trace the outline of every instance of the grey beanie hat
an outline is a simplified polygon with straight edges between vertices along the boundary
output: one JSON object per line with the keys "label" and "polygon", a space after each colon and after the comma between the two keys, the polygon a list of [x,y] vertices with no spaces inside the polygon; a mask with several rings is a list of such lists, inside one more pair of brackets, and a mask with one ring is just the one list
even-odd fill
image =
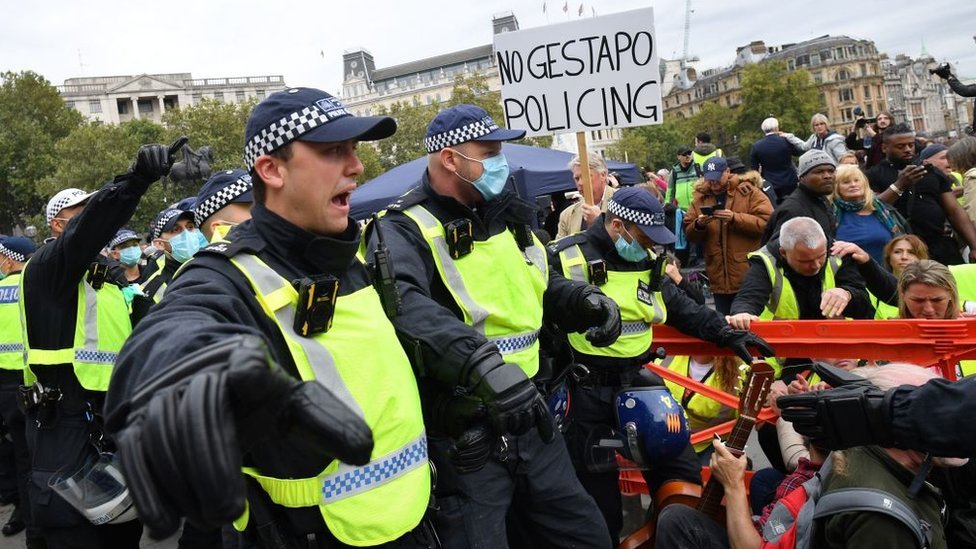
{"label": "grey beanie hat", "polygon": [[823,165],[829,165],[836,168],[836,163],[828,152],[817,149],[813,149],[806,152],[799,158],[798,169],[798,173],[801,177],[816,167]]}

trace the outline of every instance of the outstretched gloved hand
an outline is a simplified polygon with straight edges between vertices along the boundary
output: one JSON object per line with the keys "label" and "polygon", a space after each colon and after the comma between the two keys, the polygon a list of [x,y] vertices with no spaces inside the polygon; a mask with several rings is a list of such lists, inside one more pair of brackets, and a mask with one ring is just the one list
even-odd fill
{"label": "outstretched gloved hand", "polygon": [[184,135],[168,146],[160,144],[151,144],[141,146],[137,153],[136,159],[131,166],[129,171],[136,178],[145,184],[150,184],[169,174],[170,169],[174,161],[176,154],[188,140]]}
{"label": "outstretched gloved hand", "polygon": [[583,294],[582,313],[585,320],[589,322],[591,326],[586,332],[585,337],[592,344],[597,347],[606,347],[611,345],[619,338],[621,331],[621,317],[619,307],[615,302],[600,291],[595,287],[591,287]]}
{"label": "outstretched gloved hand", "polygon": [[759,352],[760,356],[767,357],[775,356],[775,352],[769,344],[762,338],[750,331],[734,329],[730,326],[726,326],[720,332],[717,344],[722,347],[726,347],[732,349],[746,364],[751,364],[753,355],[749,350],[749,346],[755,347]]}
{"label": "outstretched gloved hand", "polygon": [[261,340],[252,336],[240,336],[190,355],[185,360],[132,397],[124,425],[113,433],[130,493],[141,517],[153,537],[164,537],[176,531],[183,515],[199,527],[217,527],[238,517],[244,511],[245,485],[241,471],[243,453],[262,440],[295,432],[315,439],[327,453],[344,462],[357,465],[368,463],[373,447],[372,433],[360,415],[320,383],[298,381],[272,363]]}
{"label": "outstretched gloved hand", "polygon": [[815,445],[829,449],[846,449],[854,446],[869,445],[894,446],[894,438],[891,427],[892,411],[890,396],[894,390],[885,392],[866,380],[825,391],[782,396],[777,401],[783,419],[791,422],[798,433],[810,437]]}

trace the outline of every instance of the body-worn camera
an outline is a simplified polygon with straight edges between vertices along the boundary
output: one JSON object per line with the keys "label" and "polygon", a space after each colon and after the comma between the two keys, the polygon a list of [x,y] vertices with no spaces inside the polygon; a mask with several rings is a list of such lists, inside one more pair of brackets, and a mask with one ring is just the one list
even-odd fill
{"label": "body-worn camera", "polygon": [[321,275],[313,277],[306,277],[292,282],[298,294],[298,304],[293,327],[296,333],[304,337],[308,337],[327,332],[332,324],[339,287],[339,281],[334,277],[327,275]]}

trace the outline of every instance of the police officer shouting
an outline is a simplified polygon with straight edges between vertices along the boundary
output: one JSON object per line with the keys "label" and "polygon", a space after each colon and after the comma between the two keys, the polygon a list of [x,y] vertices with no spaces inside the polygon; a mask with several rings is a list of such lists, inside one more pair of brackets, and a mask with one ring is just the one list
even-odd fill
{"label": "police officer shouting", "polygon": [[510,170],[502,151],[502,142],[523,137],[524,132],[499,128],[483,108],[461,104],[440,112],[428,127],[425,141],[429,165],[419,184],[399,199],[379,222],[381,230],[371,232],[369,243],[375,249],[381,233],[389,245],[403,308],[393,321],[401,337],[412,349],[411,355],[420,380],[430,438],[431,457],[438,471],[438,532],[446,547],[506,547],[505,517],[517,485],[524,486],[532,504],[527,506],[526,518],[543,539],[554,546],[608,547],[602,517],[575,477],[562,439],[553,429],[552,418],[530,378],[540,369],[538,335],[544,312],[568,331],[587,331],[587,338],[596,345],[609,345],[619,334],[619,310],[597,287],[568,280],[549,268],[547,252],[527,227],[535,209],[506,188]]}
{"label": "police officer shouting", "polygon": [[[719,313],[695,302],[674,284],[648,250],[654,246],[674,243],[675,236],[665,225],[665,214],[662,205],[648,191],[632,187],[621,189],[610,198],[606,215],[586,231],[554,242],[548,248],[559,257],[555,267],[573,280],[597,285],[620,306],[623,324],[621,337],[610,347],[597,347],[575,333],[567,336],[577,367],[569,378],[570,388],[567,440],[578,476],[586,489],[596,500],[606,520],[611,541],[618,541],[622,523],[621,504],[614,451],[593,449],[600,438],[609,438],[610,428],[616,427],[614,397],[621,388],[664,384],[642,367],[653,358],[653,325],[667,323],[686,333],[734,350],[747,363],[752,361],[748,345],[756,346],[764,355],[773,352],[762,339],[748,331],[733,330]],[[700,464],[692,446],[686,441],[680,455],[670,460],[652,464],[645,477],[652,494],[666,481],[675,479],[700,484]]]}
{"label": "police officer shouting", "polygon": [[[81,469],[90,457],[107,448],[101,440],[101,420],[98,416],[117,354],[131,330],[127,307],[121,289],[106,278],[107,266],[96,259],[104,246],[131,216],[150,184],[168,173],[172,152],[186,139],[180,139],[171,149],[159,144],[142,146],[129,173],[118,176],[95,194],[68,188],[56,194],[47,204],[46,217],[53,237],[32,256],[21,276],[21,302],[25,323],[27,358],[25,380],[30,389],[23,395],[27,421],[27,440],[31,451],[32,467],[30,489],[31,517],[51,545],[73,547],[137,547],[143,527],[136,521],[95,525],[48,486],[54,476],[67,476]],[[101,522],[109,517],[95,517]]]}
{"label": "police officer shouting", "polygon": [[415,546],[431,539],[422,521],[428,507],[431,482],[425,433],[416,382],[363,263],[357,257],[361,233],[349,217],[349,197],[363,168],[355,150],[358,142],[389,137],[397,127],[390,117],[354,117],[335,97],[314,88],[293,88],[271,95],[253,109],[246,127],[245,161],[253,181],[253,216],[231,232],[229,241],[218,241],[201,250],[171,282],[164,298],[139,325],[123,351],[106,408],[108,429],[117,435],[123,466],[141,517],[156,536],[175,531],[182,515],[203,530],[231,522],[251,541],[265,547]]}
{"label": "police officer shouting", "polygon": [[23,330],[19,310],[19,291],[20,277],[24,264],[36,250],[34,242],[26,237],[8,237],[0,239],[0,415],[11,439],[14,455],[18,500],[9,521],[2,528],[3,536],[12,536],[27,527],[27,548],[43,547],[43,539],[30,520],[29,495],[27,491],[30,473],[30,459],[25,436],[25,421],[23,412],[18,407],[18,389],[24,382]]}

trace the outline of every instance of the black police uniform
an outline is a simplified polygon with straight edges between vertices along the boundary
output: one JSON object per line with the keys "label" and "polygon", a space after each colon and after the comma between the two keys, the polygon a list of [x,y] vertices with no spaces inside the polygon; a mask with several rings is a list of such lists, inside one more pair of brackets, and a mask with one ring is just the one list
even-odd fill
{"label": "black police uniform", "polygon": [[156,271],[160,273],[144,284],[142,290],[146,297],[152,299],[163,285],[167,285],[172,281],[173,277],[182,264],[169,256],[165,256],[165,260],[161,271]]}
{"label": "black police uniform", "polygon": [[[240,334],[257,335],[266,342],[272,358],[286,371],[298,378],[296,366],[278,327],[260,306],[249,283],[239,269],[229,263],[228,258],[238,252],[254,254],[284,278],[294,280],[310,275],[331,274],[339,280],[339,300],[371,284],[366,269],[355,257],[359,244],[359,230],[352,220],[345,232],[335,237],[317,236],[292,224],[259,203],[252,208],[252,219],[234,228],[228,236],[231,244],[214,244],[199,251],[168,287],[164,298],[136,328],[119,357],[106,406],[107,425],[112,432],[125,424],[124,406],[131,396],[191,353]],[[332,459],[317,441],[296,437],[287,437],[266,442],[251,448],[244,456],[244,466],[259,464],[263,474],[279,478],[307,478],[317,476]],[[253,526],[264,516],[272,520],[287,538],[307,544],[307,535],[314,534],[315,547],[345,547],[324,528],[321,511],[316,507],[289,509],[272,504],[265,492],[249,479],[248,497],[251,519],[245,537],[261,545]],[[408,533],[401,540],[389,543],[391,547],[414,546],[414,534]],[[171,385],[181,385],[187,378],[171,379]]]}
{"label": "black police uniform", "polygon": [[[435,494],[439,510],[435,524],[445,547],[499,547],[505,542],[504,519],[518,484],[532,501],[520,506],[539,537],[552,546],[607,547],[604,523],[593,501],[577,482],[561,436],[546,445],[534,428],[524,435],[508,437],[507,456],[495,455],[482,470],[459,475],[446,456],[452,440],[427,424],[430,456],[438,472]],[[392,321],[417,370],[434,368],[459,371],[475,350],[487,343],[487,338],[465,323],[455,301],[440,277],[431,252],[416,223],[400,211],[419,203],[443,224],[462,218],[471,222],[475,245],[514,226],[530,224],[535,208],[509,191],[473,210],[455,199],[435,193],[426,171],[418,185],[399,199],[379,222],[396,270],[397,285],[402,297],[402,312]],[[565,331],[582,331],[589,327],[571,308],[587,285],[568,280],[552,268],[543,300],[544,315],[558,322]],[[454,391],[421,376],[421,398],[426,402],[426,391]],[[377,242],[374,231],[368,243],[373,250]]]}
{"label": "black police uniform", "polygon": [[[628,386],[642,386],[665,385],[659,377],[644,369],[643,365],[653,360],[656,347],[652,344],[642,355],[633,358],[587,355],[574,350],[574,361],[585,366],[591,373],[587,376],[566,376],[570,386],[570,414],[567,418],[566,440],[579,479],[601,509],[613,539],[618,539],[622,525],[621,501],[618,483],[619,473],[614,466],[612,450],[595,456],[592,446],[597,438],[606,438],[615,422],[614,397],[619,390]],[[727,325],[723,317],[713,310],[692,300],[666,276],[662,276],[659,286],[667,313],[666,324],[704,340],[718,342],[720,333]],[[583,233],[564,238],[550,245],[549,249],[556,257],[553,269],[561,270],[557,253],[578,244],[587,262],[603,259],[608,271],[643,271],[652,269],[654,261],[649,258],[640,262],[629,262],[620,257],[604,225],[605,215]],[[642,472],[652,494],[667,480],[679,480],[701,484],[700,462],[690,442],[679,456],[665,462],[654,463],[652,470]]]}
{"label": "black police uniform", "polygon": [[[74,547],[137,547],[143,529],[139,521],[95,526],[49,488],[49,482],[54,473],[79,470],[93,451],[89,438],[98,433],[100,421],[78,404],[87,403],[93,413],[101,410],[104,394],[83,389],[76,378],[71,363],[32,368],[40,385],[49,388],[59,388],[63,396],[54,414],[38,425],[38,409],[27,410],[27,438],[32,460],[32,475],[29,487],[32,518],[48,540]],[[23,298],[27,317],[26,332],[30,347],[41,349],[73,348],[78,304],[78,285],[103,247],[130,218],[149,184],[130,176],[120,176],[89,198],[84,209],[70,220],[61,236],[46,243],[32,257],[24,273]]]}

